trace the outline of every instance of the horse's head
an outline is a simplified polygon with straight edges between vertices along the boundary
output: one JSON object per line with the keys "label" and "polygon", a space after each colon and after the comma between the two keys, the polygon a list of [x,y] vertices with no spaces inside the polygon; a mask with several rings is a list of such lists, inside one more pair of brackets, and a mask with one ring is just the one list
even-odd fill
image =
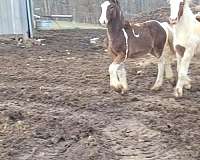
{"label": "horse's head", "polygon": [[122,15],[120,7],[118,0],[108,0],[110,1],[105,1],[105,2],[101,4],[102,11],[101,14],[99,21],[102,25],[106,25],[111,21],[118,18],[121,19]]}
{"label": "horse's head", "polygon": [[169,20],[171,24],[176,24],[181,18],[183,14],[185,4],[187,0],[169,0],[170,4],[170,11],[171,11]]}

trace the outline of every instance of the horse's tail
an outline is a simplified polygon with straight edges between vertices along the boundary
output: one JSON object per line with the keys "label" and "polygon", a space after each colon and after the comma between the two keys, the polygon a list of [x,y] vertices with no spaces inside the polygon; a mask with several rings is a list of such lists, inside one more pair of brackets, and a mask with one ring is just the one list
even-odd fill
{"label": "horse's tail", "polygon": [[174,42],[173,34],[173,30],[171,26],[168,24],[170,23],[164,22],[163,21],[162,25],[164,28],[167,34],[167,39],[166,43],[168,43],[171,53],[175,53],[174,45],[173,40]]}
{"label": "horse's tail", "polygon": [[168,25],[168,42],[170,49],[172,53],[175,53],[174,43],[173,30],[169,24]]}

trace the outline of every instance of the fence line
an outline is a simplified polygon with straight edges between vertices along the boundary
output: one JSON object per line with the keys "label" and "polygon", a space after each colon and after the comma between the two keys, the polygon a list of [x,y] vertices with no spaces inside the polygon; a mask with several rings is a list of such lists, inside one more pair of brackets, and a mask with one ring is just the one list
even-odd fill
{"label": "fence line", "polygon": [[[94,23],[98,23],[98,18],[100,14],[101,10],[100,5],[104,0],[53,0],[33,0],[34,4],[35,12],[35,14],[40,15],[46,16],[51,15],[61,15],[63,14],[72,15],[75,22]],[[130,17],[130,15],[135,15],[139,13],[140,12],[148,12],[156,9],[161,7],[165,7],[168,6],[167,1],[168,0],[119,0],[121,5],[122,9],[124,12],[125,17]],[[192,1],[196,4],[200,4],[200,0],[194,0]]]}

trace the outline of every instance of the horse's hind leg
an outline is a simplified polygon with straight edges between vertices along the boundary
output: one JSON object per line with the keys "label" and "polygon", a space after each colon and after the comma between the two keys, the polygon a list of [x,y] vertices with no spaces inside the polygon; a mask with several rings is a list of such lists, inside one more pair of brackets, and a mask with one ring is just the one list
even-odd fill
{"label": "horse's hind leg", "polygon": [[163,83],[164,74],[165,66],[165,61],[163,56],[159,59],[158,66],[158,72],[156,81],[154,85],[151,89],[152,90],[156,90],[154,91],[160,90],[161,87]]}
{"label": "horse's hind leg", "polygon": [[165,76],[167,80],[171,83],[173,87],[176,85],[176,77],[175,79],[174,74],[172,68],[172,64],[171,66],[173,59],[172,55],[166,55],[165,61],[166,59],[165,66]]}
{"label": "horse's hind leg", "polygon": [[165,76],[166,78],[173,87],[175,87],[176,83],[176,77],[175,79],[174,75],[171,64],[165,64]]}

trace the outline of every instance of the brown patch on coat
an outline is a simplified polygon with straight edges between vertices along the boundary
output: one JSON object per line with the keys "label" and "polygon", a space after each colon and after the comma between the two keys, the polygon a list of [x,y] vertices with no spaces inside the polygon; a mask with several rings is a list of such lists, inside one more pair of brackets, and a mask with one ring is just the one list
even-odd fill
{"label": "brown patch on coat", "polygon": [[200,15],[197,15],[196,18],[196,20],[200,22]]}
{"label": "brown patch on coat", "polygon": [[182,57],[184,56],[184,53],[186,48],[180,45],[176,45],[175,48],[177,53]]}
{"label": "brown patch on coat", "polygon": [[167,38],[167,34],[163,27],[157,22],[155,21],[150,22],[152,23],[148,23],[148,26],[150,34],[152,37],[152,41],[153,39],[152,45],[154,46],[153,51],[156,57],[161,57],[162,53],[166,43]]}
{"label": "brown patch on coat", "polygon": [[[148,22],[137,24],[129,24],[129,23],[125,25],[125,29],[128,35],[130,43],[129,48],[129,56],[132,57],[136,57],[141,56],[147,53],[150,53],[158,58],[161,57],[166,41],[167,35],[165,31],[161,25],[156,21],[148,21]],[[134,29],[135,34],[138,35],[140,36],[138,37],[134,36],[133,31]]]}
{"label": "brown patch on coat", "polygon": [[181,2],[179,8],[178,16],[178,20],[180,20],[181,16],[182,17],[184,9],[185,2]]}

